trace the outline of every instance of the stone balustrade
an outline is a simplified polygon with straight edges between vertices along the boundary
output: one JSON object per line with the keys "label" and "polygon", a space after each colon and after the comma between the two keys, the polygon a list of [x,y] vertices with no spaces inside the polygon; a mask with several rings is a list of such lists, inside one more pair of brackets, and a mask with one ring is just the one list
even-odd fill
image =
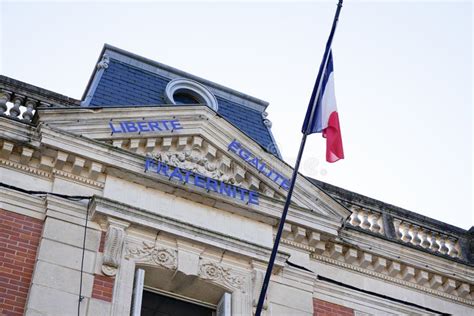
{"label": "stone balustrade", "polygon": [[26,95],[19,94],[5,89],[0,89],[0,115],[4,115],[13,118],[18,119],[25,122],[31,122],[38,106],[50,106],[50,104],[31,97]]}
{"label": "stone balustrade", "polygon": [[53,104],[58,107],[80,106],[80,101],[51,91],[28,84],[17,80],[0,75],[0,116],[7,117],[27,123],[32,122],[37,108],[40,107],[51,107]]}
{"label": "stone balustrade", "polygon": [[353,212],[349,219],[349,224],[355,227],[358,227],[365,230],[368,230],[374,233],[380,234],[384,234],[383,227],[383,219],[381,213],[375,212],[371,210],[368,210],[358,206],[351,206],[350,209]]}
{"label": "stone balustrade", "polygon": [[455,258],[460,256],[460,248],[458,238],[446,235],[406,221],[399,219],[394,219],[393,222],[397,238],[403,242],[424,248],[432,252],[450,256]]}
{"label": "stone balustrade", "polygon": [[[455,258],[461,257],[461,248],[457,237],[444,234],[425,227],[417,223],[401,219],[389,217],[385,217],[379,212],[356,205],[346,203],[346,206],[353,212],[347,222],[353,227],[394,238],[404,243],[423,248],[431,252],[449,256]],[[395,232],[395,236],[390,236],[384,232],[384,227],[392,226]],[[389,222],[384,224],[384,220]]]}

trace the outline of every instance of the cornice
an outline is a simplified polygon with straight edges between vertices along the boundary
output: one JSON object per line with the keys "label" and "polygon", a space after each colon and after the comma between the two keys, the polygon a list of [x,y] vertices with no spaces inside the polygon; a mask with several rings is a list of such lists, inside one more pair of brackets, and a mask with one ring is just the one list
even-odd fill
{"label": "cornice", "polygon": [[43,197],[35,196],[14,190],[6,188],[0,187],[0,209],[13,212],[43,220],[45,217],[45,211],[46,199]]}
{"label": "cornice", "polygon": [[467,305],[474,306],[474,300],[467,298],[463,298],[455,295],[449,294],[439,290],[435,290],[428,287],[419,285],[414,282],[405,281],[405,280],[374,271],[366,269],[321,255],[316,254],[312,254],[310,258],[333,265],[349,270],[357,272],[364,275],[373,277],[379,279],[390,282],[434,295],[446,298],[450,300],[459,302]]}
{"label": "cornice", "polygon": [[[166,232],[184,238],[199,242],[230,251],[231,252],[261,261],[267,261],[272,249],[249,242],[215,232],[206,230],[188,223],[154,213],[146,210],[98,196],[95,195],[89,206],[90,213],[95,220],[100,222],[102,216],[110,216],[127,221],[133,224]],[[282,267],[290,255],[280,251],[277,260],[277,265]]]}

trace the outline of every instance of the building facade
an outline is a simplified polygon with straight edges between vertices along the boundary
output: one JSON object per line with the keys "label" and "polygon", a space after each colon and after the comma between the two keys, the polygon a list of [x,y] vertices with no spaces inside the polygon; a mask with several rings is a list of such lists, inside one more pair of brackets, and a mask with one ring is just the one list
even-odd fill
{"label": "building facade", "polygon": [[[105,44],[81,101],[2,76],[0,83],[0,315],[253,315],[293,168],[283,161],[272,134],[266,110],[268,103],[209,81]],[[264,307],[264,315],[474,315],[474,228],[468,231],[307,177],[299,174]]]}

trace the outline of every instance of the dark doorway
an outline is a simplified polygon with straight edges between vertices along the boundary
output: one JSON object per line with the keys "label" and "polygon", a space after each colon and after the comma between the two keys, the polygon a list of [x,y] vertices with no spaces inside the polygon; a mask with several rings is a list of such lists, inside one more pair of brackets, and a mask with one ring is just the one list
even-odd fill
{"label": "dark doorway", "polygon": [[215,315],[213,309],[186,301],[163,295],[144,290],[143,293],[141,313],[141,316],[185,316],[189,315],[198,316],[210,316]]}

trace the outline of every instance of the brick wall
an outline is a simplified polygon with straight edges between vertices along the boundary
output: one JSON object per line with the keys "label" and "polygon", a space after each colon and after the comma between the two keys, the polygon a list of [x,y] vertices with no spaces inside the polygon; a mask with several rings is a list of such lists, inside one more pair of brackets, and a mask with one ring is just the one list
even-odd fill
{"label": "brick wall", "polygon": [[35,264],[36,255],[43,227],[43,221],[41,220],[0,209],[0,315],[23,315],[25,308],[28,293]]}
{"label": "brick wall", "polygon": [[353,316],[354,314],[353,310],[349,308],[317,299],[313,299],[313,306],[314,310],[313,315],[318,316]]}
{"label": "brick wall", "polygon": [[[115,278],[95,274],[94,278],[93,289],[92,294],[92,298],[94,298],[110,302],[112,301],[113,290]],[[104,252],[104,247],[106,236],[106,232],[102,230],[101,237],[99,247],[99,252]]]}
{"label": "brick wall", "polygon": [[94,278],[93,289],[92,294],[92,298],[94,298],[110,302],[112,301],[113,290],[114,284],[114,278],[101,275],[95,275]]}

